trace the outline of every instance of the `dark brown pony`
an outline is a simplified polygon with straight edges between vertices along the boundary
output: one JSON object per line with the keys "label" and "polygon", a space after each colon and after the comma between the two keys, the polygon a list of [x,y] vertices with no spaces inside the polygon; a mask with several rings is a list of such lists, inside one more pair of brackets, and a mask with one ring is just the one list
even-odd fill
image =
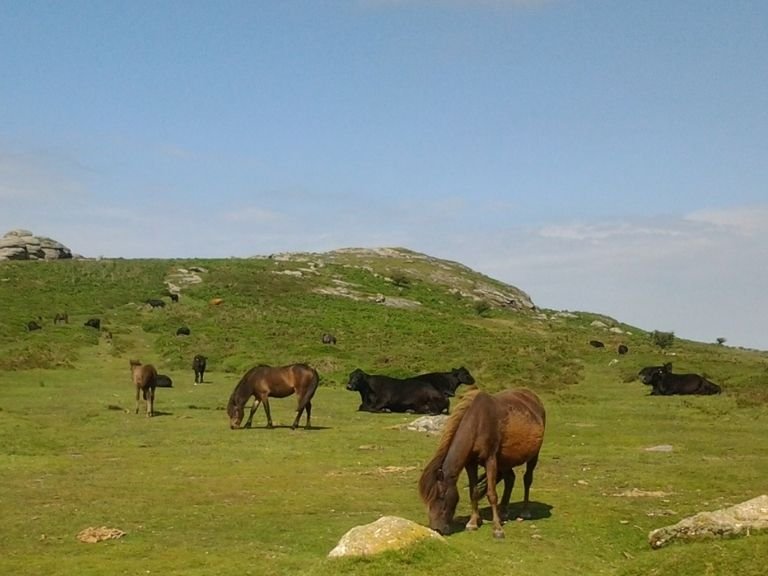
{"label": "dark brown pony", "polygon": [[525,464],[523,510],[520,517],[529,518],[529,493],[545,430],[545,410],[539,398],[529,389],[503,391],[493,395],[480,391],[472,391],[466,394],[447,422],[437,452],[425,468],[419,482],[419,494],[428,507],[430,527],[443,535],[449,532],[459,498],[457,481],[462,469],[466,470],[469,481],[469,494],[471,502],[471,516],[466,526],[467,530],[476,530],[482,523],[479,512],[478,466],[485,466],[487,481],[487,497],[493,513],[493,535],[497,538],[504,538],[496,488],[497,480],[504,479],[505,485],[501,507],[505,511],[509,501],[515,477],[513,468]]}
{"label": "dark brown pony", "polygon": [[138,414],[140,403],[139,395],[141,390],[142,398],[146,403],[146,412],[148,418],[154,416],[154,407],[155,389],[157,385],[157,372],[154,366],[150,364],[144,365],[139,360],[129,360],[130,364],[132,379],[136,392],[136,408],[135,413]]}
{"label": "dark brown pony", "polygon": [[258,365],[247,371],[238,383],[229,398],[227,410],[230,420],[230,428],[235,429],[239,427],[243,419],[245,404],[252,395],[255,399],[248,418],[245,424],[245,428],[250,428],[254,414],[260,404],[263,404],[267,419],[267,428],[273,428],[268,397],[283,398],[296,393],[298,403],[296,417],[292,425],[293,430],[297,427],[302,414],[306,409],[306,429],[311,428],[311,401],[319,383],[319,376],[315,369],[305,364],[293,364],[280,367],[273,367],[266,365]]}

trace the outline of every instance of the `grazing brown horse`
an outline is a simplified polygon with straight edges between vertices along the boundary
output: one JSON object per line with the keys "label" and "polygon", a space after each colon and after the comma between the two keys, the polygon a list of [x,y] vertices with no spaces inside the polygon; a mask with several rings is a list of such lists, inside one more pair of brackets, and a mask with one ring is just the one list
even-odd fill
{"label": "grazing brown horse", "polygon": [[315,369],[305,364],[294,364],[280,367],[273,367],[266,365],[258,365],[247,371],[235,387],[228,401],[227,412],[229,416],[231,429],[239,428],[243,418],[245,404],[252,395],[255,399],[248,418],[245,424],[245,428],[250,428],[254,414],[260,404],[263,404],[267,419],[267,428],[273,428],[268,397],[283,398],[295,393],[298,397],[297,414],[291,429],[297,428],[302,413],[306,410],[306,429],[311,428],[311,401],[319,383],[319,376]]}
{"label": "grazing brown horse", "polygon": [[419,482],[419,494],[428,507],[430,528],[448,535],[459,498],[457,486],[458,477],[464,468],[468,474],[471,516],[466,526],[467,530],[476,530],[482,522],[479,512],[478,466],[485,466],[487,481],[487,497],[493,513],[493,535],[497,538],[504,538],[496,488],[497,481],[504,478],[505,484],[501,508],[506,509],[515,479],[513,468],[525,464],[523,512],[519,516],[530,519],[529,504],[529,493],[545,430],[545,410],[539,398],[530,389],[505,390],[494,395],[481,391],[472,391],[466,394],[447,422],[437,452],[425,468]]}
{"label": "grazing brown horse", "polygon": [[130,360],[132,379],[136,392],[136,408],[135,413],[138,414],[140,403],[139,395],[141,390],[142,397],[146,403],[147,417],[152,417],[154,414],[154,407],[155,389],[157,385],[157,372],[154,366],[150,364],[144,365],[139,360]]}

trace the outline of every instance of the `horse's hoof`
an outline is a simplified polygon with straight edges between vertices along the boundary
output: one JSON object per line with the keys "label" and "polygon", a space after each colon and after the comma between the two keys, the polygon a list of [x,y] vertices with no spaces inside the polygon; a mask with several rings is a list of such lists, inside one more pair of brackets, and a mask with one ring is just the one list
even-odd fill
{"label": "horse's hoof", "polygon": [[476,531],[478,530],[478,526],[477,525],[473,525],[467,524],[465,527],[467,531]]}
{"label": "horse's hoof", "polygon": [[505,538],[505,534],[503,530],[499,529],[500,530],[494,530],[493,533],[493,537],[496,539],[503,539]]}

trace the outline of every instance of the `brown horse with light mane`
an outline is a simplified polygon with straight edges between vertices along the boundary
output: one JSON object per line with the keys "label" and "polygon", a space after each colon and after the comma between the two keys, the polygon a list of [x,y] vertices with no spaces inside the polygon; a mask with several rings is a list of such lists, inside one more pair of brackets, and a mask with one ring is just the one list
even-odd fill
{"label": "brown horse with light mane", "polygon": [[273,427],[268,397],[283,398],[295,393],[297,396],[297,415],[291,427],[294,429],[298,426],[301,415],[306,409],[306,429],[311,428],[311,402],[319,383],[319,376],[315,369],[305,364],[294,364],[278,367],[274,367],[262,364],[249,369],[237,384],[228,401],[227,412],[229,416],[231,429],[239,428],[244,415],[245,404],[252,395],[255,399],[244,428],[250,428],[254,414],[260,404],[263,404],[267,419],[267,429]]}
{"label": "brown horse with light mane", "polygon": [[135,412],[137,415],[139,411],[140,401],[139,396],[141,392],[143,398],[146,403],[146,416],[151,418],[154,414],[154,407],[155,389],[157,385],[157,372],[154,366],[150,364],[143,365],[139,360],[129,360],[130,364],[132,379],[136,392],[136,408]]}
{"label": "brown horse with light mane", "polygon": [[504,511],[508,505],[515,477],[513,468],[525,464],[523,510],[519,517],[529,518],[529,493],[545,430],[545,410],[538,396],[528,389],[502,391],[494,395],[477,390],[466,394],[447,422],[437,452],[425,468],[419,482],[419,493],[428,508],[430,527],[442,534],[450,534],[451,524],[459,498],[457,487],[457,479],[463,468],[468,474],[471,515],[465,529],[475,530],[482,524],[477,503],[481,495],[478,487],[478,466],[485,466],[487,481],[487,497],[493,513],[493,535],[497,538],[504,538],[496,488],[497,480],[504,479],[505,485],[501,506]]}

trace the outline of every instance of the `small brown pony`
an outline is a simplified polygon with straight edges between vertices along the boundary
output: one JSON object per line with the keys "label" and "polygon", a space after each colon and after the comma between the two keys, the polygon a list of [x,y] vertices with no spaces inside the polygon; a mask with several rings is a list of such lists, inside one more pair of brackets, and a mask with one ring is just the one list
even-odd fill
{"label": "small brown pony", "polygon": [[283,398],[295,393],[298,397],[297,414],[291,429],[297,428],[302,413],[306,410],[306,429],[311,428],[311,401],[319,383],[319,376],[315,369],[305,364],[294,364],[278,367],[273,367],[263,364],[254,367],[247,371],[235,387],[228,401],[227,412],[229,416],[231,429],[239,428],[243,418],[245,405],[252,395],[255,399],[248,418],[245,424],[245,428],[250,428],[254,414],[260,404],[263,404],[267,419],[267,429],[273,427],[268,397]]}
{"label": "small brown pony", "polygon": [[529,518],[529,493],[545,430],[545,410],[539,398],[529,389],[503,391],[493,395],[478,390],[466,393],[447,422],[437,452],[425,468],[419,482],[419,493],[428,508],[430,527],[442,534],[450,534],[451,524],[459,498],[457,481],[462,469],[466,470],[469,481],[469,494],[471,502],[471,515],[465,529],[476,530],[482,523],[478,508],[481,492],[478,488],[478,466],[485,466],[487,481],[487,497],[493,513],[493,535],[497,538],[504,538],[496,488],[498,480],[503,479],[505,484],[501,507],[505,514],[515,479],[514,467],[525,464],[523,510],[519,517]]}
{"label": "small brown pony", "polygon": [[140,403],[139,395],[141,390],[142,397],[146,403],[147,417],[152,417],[154,414],[154,407],[155,389],[157,385],[157,372],[154,366],[150,364],[144,365],[139,360],[129,360],[130,364],[132,379],[136,392],[136,408],[135,413],[138,414]]}

